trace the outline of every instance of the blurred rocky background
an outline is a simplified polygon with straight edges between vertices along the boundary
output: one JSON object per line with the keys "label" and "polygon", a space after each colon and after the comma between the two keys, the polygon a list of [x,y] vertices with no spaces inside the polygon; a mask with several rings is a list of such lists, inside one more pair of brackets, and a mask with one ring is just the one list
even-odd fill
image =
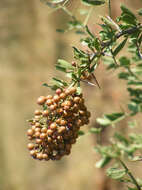
{"label": "blurred rocky background", "polygon": [[[119,184],[113,183],[105,177],[104,170],[96,169],[95,162],[99,159],[93,148],[96,142],[96,138],[87,132],[90,127],[96,125],[95,120],[97,116],[101,116],[104,112],[111,112],[112,109],[118,111],[127,99],[127,95],[124,82],[117,79],[117,75],[111,72],[106,71],[102,63],[96,72],[96,76],[101,86],[101,90],[83,84],[83,87],[86,99],[86,103],[92,114],[90,126],[83,127],[86,134],[78,139],[77,143],[73,146],[71,155],[64,158],[60,161],[54,162],[42,162],[33,160],[29,155],[27,148],[27,142],[26,131],[28,127],[26,120],[32,117],[33,111],[37,108],[36,101],[37,97],[41,95],[45,95],[52,92],[41,85],[45,82],[49,83],[52,76],[59,76],[60,78],[61,73],[56,71],[54,66],[58,58],[62,58],[71,61],[73,60],[72,53],[72,46],[79,46],[79,36],[76,36],[73,32],[69,32],[64,35],[56,32],[56,28],[66,27],[65,23],[68,19],[65,13],[61,10],[51,13],[52,10],[38,0],[26,0],[22,1],[16,0],[0,0],[0,63],[1,67],[0,74],[0,83],[1,87],[0,100],[1,109],[0,120],[1,124],[0,141],[0,190],[57,190],[96,190],[122,190],[123,186]],[[112,5],[113,17],[119,16],[120,10],[120,3],[124,3],[135,12],[138,8],[142,7],[142,0],[113,0]],[[96,7],[90,18],[88,25],[93,32],[97,32],[99,28],[96,23],[99,23],[99,15],[107,15],[107,6],[101,6],[100,8]],[[67,6],[69,10],[78,15],[78,11],[80,7],[80,0],[70,0]],[[106,130],[104,134],[104,144],[109,135],[110,131]],[[125,123],[121,127],[125,132]],[[140,174],[140,168],[134,171]]]}

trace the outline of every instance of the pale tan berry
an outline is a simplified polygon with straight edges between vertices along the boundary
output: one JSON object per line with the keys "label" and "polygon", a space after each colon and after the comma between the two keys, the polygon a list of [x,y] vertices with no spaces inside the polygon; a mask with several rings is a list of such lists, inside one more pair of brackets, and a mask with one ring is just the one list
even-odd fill
{"label": "pale tan berry", "polygon": [[41,115],[42,114],[40,110],[35,110],[34,114],[37,115]]}
{"label": "pale tan berry", "polygon": [[40,96],[37,100],[37,104],[42,105],[45,103],[46,99],[46,97],[42,96]]}
{"label": "pale tan berry", "polygon": [[56,94],[60,95],[62,92],[62,91],[59,87],[56,91]]}
{"label": "pale tan berry", "polygon": [[33,143],[29,143],[27,147],[28,147],[29,150],[32,150],[34,148],[34,144]]}
{"label": "pale tan berry", "polygon": [[47,133],[47,128],[45,127],[44,126],[41,130],[41,132],[46,133]]}
{"label": "pale tan berry", "polygon": [[66,94],[65,93],[61,93],[60,96],[61,99],[65,99],[66,98]]}
{"label": "pale tan berry", "polygon": [[48,117],[49,115],[49,111],[48,110],[44,110],[42,114],[44,117]]}
{"label": "pale tan berry", "polygon": [[34,130],[32,129],[28,129],[27,131],[27,135],[30,136],[32,136],[34,134]]}

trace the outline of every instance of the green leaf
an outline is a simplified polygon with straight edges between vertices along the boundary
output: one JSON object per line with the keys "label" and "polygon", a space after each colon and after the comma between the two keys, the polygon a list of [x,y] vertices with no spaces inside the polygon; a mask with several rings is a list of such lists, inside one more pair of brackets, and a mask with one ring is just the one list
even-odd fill
{"label": "green leaf", "polygon": [[121,8],[122,12],[130,16],[134,19],[136,19],[136,17],[133,12],[124,5],[122,3]]}
{"label": "green leaf", "polygon": [[106,166],[111,160],[113,158],[106,156],[104,157],[95,164],[97,168],[102,168]]}
{"label": "green leaf", "polygon": [[139,86],[140,85],[141,87],[142,83],[141,81],[136,81],[132,80],[128,82],[128,85],[138,85]]}
{"label": "green leaf", "polygon": [[128,80],[128,79],[130,76],[131,75],[127,72],[122,72],[120,73],[119,73],[118,77],[121,79]]}
{"label": "green leaf", "polygon": [[62,59],[58,59],[57,64],[57,66],[59,66],[66,69],[73,69],[72,65],[68,62]]}
{"label": "green leaf", "polygon": [[63,87],[64,86],[68,86],[68,85],[65,81],[58,79],[54,77],[52,78],[56,85],[60,87],[60,86]]}
{"label": "green leaf", "polygon": [[63,29],[56,29],[56,32],[63,33],[66,31]]}
{"label": "green leaf", "polygon": [[107,169],[107,176],[108,176],[113,179],[118,180],[122,179],[125,175],[127,173],[125,169],[121,169],[114,167]]}
{"label": "green leaf", "polygon": [[113,52],[114,57],[115,56],[122,50],[125,45],[127,41],[127,38],[125,38],[116,48]]}
{"label": "green leaf", "polygon": [[79,96],[82,92],[81,86],[80,88],[78,85],[77,89],[77,93]]}
{"label": "green leaf", "polygon": [[121,16],[121,20],[125,23],[131,25],[136,25],[136,20],[131,16],[127,14],[123,14],[125,15]]}
{"label": "green leaf", "polygon": [[108,119],[104,117],[105,118],[98,118],[96,119],[97,123],[98,123],[103,126],[106,126],[111,124],[110,120],[108,120]]}
{"label": "green leaf", "polygon": [[142,16],[142,8],[138,10],[138,14],[141,16]]}
{"label": "green leaf", "polygon": [[115,133],[114,135],[114,139],[115,138],[121,142],[122,142],[127,145],[129,144],[129,141],[126,139],[128,138],[126,138],[122,135],[119,133]]}
{"label": "green leaf", "polygon": [[83,136],[85,133],[81,130],[79,130],[78,133],[79,136]]}
{"label": "green leaf", "polygon": [[75,47],[73,47],[74,51],[74,56],[75,58],[80,60],[81,61],[86,61],[87,62],[89,58],[87,54],[83,51],[78,49]]}
{"label": "green leaf", "polygon": [[46,83],[45,83],[41,85],[52,89],[53,90],[55,90],[59,88],[59,86],[57,85],[49,85]]}
{"label": "green leaf", "polygon": [[128,190],[137,190],[137,188],[133,188],[128,186]]}
{"label": "green leaf", "polygon": [[106,2],[103,0],[82,0],[83,3],[87,5],[94,5],[95,6],[104,4]]}
{"label": "green leaf", "polygon": [[121,66],[127,68],[130,66],[130,61],[127,57],[123,56],[119,59],[120,65]]}
{"label": "green leaf", "polygon": [[55,3],[61,3],[65,1],[66,0],[52,0],[51,3],[55,4],[53,3],[57,4]]}
{"label": "green leaf", "polygon": [[119,113],[106,114],[105,115],[105,116],[108,120],[113,121],[117,120],[121,118],[126,114],[122,112],[117,112]]}
{"label": "green leaf", "polygon": [[102,128],[92,128],[88,131],[91,133],[99,134],[102,130]]}
{"label": "green leaf", "polygon": [[128,104],[128,109],[133,112],[132,113],[131,115],[136,115],[134,114],[138,113],[139,109],[137,104],[133,103],[129,103],[131,104]]}

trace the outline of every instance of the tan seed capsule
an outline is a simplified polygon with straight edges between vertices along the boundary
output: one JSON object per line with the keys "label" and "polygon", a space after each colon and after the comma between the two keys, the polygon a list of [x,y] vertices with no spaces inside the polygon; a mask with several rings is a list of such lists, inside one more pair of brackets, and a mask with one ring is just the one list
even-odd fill
{"label": "tan seed capsule", "polygon": [[50,144],[52,142],[52,138],[50,137],[48,137],[47,140]]}
{"label": "tan seed capsule", "polygon": [[61,93],[60,96],[61,99],[65,99],[66,98],[66,94],[65,93]]}
{"label": "tan seed capsule", "polygon": [[56,109],[56,105],[50,105],[50,110],[53,111]]}
{"label": "tan seed capsule", "polygon": [[50,125],[50,129],[54,129],[53,130],[57,129],[57,124],[55,122]]}
{"label": "tan seed capsule", "polygon": [[37,153],[37,156],[36,154],[37,159],[42,160],[42,153]]}
{"label": "tan seed capsule", "polygon": [[38,144],[42,144],[42,140],[40,139],[36,139],[36,143]]}
{"label": "tan seed capsule", "polygon": [[60,98],[58,95],[54,95],[53,99],[54,101],[55,102],[59,102]]}
{"label": "tan seed capsule", "polygon": [[45,133],[41,133],[40,135],[40,139],[45,139],[47,136],[47,134]]}
{"label": "tan seed capsule", "polygon": [[34,130],[32,129],[28,129],[27,131],[27,135],[30,136],[32,136],[34,134]]}
{"label": "tan seed capsule", "polygon": [[60,120],[60,125],[64,126],[65,125],[67,124],[67,121],[65,120]]}
{"label": "tan seed capsule", "polygon": [[49,111],[48,110],[44,110],[42,114],[44,117],[48,117],[49,115]]}
{"label": "tan seed capsule", "polygon": [[34,114],[37,115],[41,115],[42,114],[40,110],[35,110]]}
{"label": "tan seed capsule", "polygon": [[61,118],[58,118],[56,121],[57,124],[60,124]]}
{"label": "tan seed capsule", "polygon": [[73,101],[75,101],[73,102],[78,104],[80,101],[80,97],[74,97]]}
{"label": "tan seed capsule", "polygon": [[36,122],[35,125],[36,128],[40,128],[41,126],[42,125],[38,122]]}
{"label": "tan seed capsule", "polygon": [[46,99],[52,99],[54,97],[52,95],[48,95],[47,97],[46,95]]}
{"label": "tan seed capsule", "polygon": [[49,130],[48,128],[47,133],[50,137],[53,133],[54,132],[50,129]]}
{"label": "tan seed capsule", "polygon": [[42,153],[42,158],[47,160],[48,159],[48,155],[44,153],[43,155]]}
{"label": "tan seed capsule", "polygon": [[66,127],[64,126],[62,126],[58,128],[58,132],[59,134],[65,132],[66,131]]}
{"label": "tan seed capsule", "polygon": [[28,136],[28,140],[32,140],[34,138],[32,136]]}
{"label": "tan seed capsule", "polygon": [[41,132],[41,129],[39,128],[35,128],[35,132]]}
{"label": "tan seed capsule", "polygon": [[35,156],[36,155],[36,151],[35,150],[31,150],[30,153],[31,156]]}
{"label": "tan seed capsule", "polygon": [[72,102],[68,100],[64,102],[64,105],[67,106],[71,107],[72,106]]}
{"label": "tan seed capsule", "polygon": [[31,129],[34,131],[35,131],[36,127],[34,124]]}
{"label": "tan seed capsule", "polygon": [[40,132],[36,132],[35,135],[35,137],[40,137],[41,132],[40,134]]}
{"label": "tan seed capsule", "polygon": [[39,121],[41,117],[39,115],[35,115],[34,120],[38,122]]}
{"label": "tan seed capsule", "polygon": [[34,144],[33,143],[29,143],[27,146],[29,150],[32,150],[34,148]]}
{"label": "tan seed capsule", "polygon": [[56,91],[56,94],[60,95],[62,92],[62,91],[59,87]]}
{"label": "tan seed capsule", "polygon": [[66,111],[70,109],[70,106],[64,106],[64,110],[66,110]]}
{"label": "tan seed capsule", "polygon": [[47,133],[47,128],[45,127],[44,126],[41,130],[41,132],[46,133]]}
{"label": "tan seed capsule", "polygon": [[69,89],[70,93],[70,94],[74,94],[76,92],[76,88],[74,87],[72,87]]}
{"label": "tan seed capsule", "polygon": [[46,97],[42,96],[40,96],[37,100],[37,104],[42,105],[45,103],[46,99]]}
{"label": "tan seed capsule", "polygon": [[51,99],[47,99],[46,104],[46,105],[51,106],[53,102],[53,100]]}

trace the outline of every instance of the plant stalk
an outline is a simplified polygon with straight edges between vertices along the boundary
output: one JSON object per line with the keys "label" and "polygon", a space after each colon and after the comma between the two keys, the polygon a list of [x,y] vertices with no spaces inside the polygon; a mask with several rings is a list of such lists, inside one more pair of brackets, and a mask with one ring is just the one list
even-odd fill
{"label": "plant stalk", "polygon": [[131,179],[132,181],[135,185],[137,189],[137,190],[141,190],[141,188],[135,178],[131,172],[122,160],[119,159],[119,161],[123,167],[124,168]]}

